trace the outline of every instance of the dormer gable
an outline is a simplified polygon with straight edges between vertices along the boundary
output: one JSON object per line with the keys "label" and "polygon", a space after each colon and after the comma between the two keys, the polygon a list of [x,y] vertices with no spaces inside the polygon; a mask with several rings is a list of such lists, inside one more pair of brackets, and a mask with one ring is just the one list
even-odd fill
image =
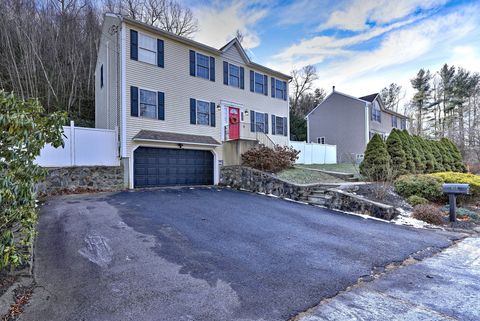
{"label": "dormer gable", "polygon": [[242,46],[239,40],[235,37],[220,49],[221,53],[222,51],[222,56],[228,59],[238,63],[242,63],[246,65],[252,63]]}

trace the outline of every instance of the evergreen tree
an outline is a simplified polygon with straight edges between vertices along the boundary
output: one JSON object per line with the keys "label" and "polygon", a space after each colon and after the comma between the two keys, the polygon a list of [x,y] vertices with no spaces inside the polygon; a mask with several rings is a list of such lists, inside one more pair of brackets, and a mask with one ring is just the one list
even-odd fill
{"label": "evergreen tree", "polygon": [[424,150],[419,140],[419,136],[415,135],[411,137],[414,147],[414,151],[417,155],[415,158],[415,164],[417,173],[425,173],[427,168],[426,164],[427,162],[426,155]]}
{"label": "evergreen tree", "polygon": [[442,141],[437,141],[435,142],[442,156],[444,170],[446,171],[450,171],[454,170],[451,165],[453,161],[449,150],[444,146],[444,142]]}
{"label": "evergreen tree", "polygon": [[360,173],[364,176],[373,181],[388,181],[391,177],[391,167],[390,169],[391,160],[386,147],[385,143],[379,134],[375,134],[372,138],[367,145],[365,153],[364,159],[360,165]]}
{"label": "evergreen tree", "polygon": [[429,106],[432,90],[431,86],[430,81],[432,77],[429,70],[420,69],[417,74],[415,78],[411,79],[411,85],[416,91],[413,98],[412,103],[416,111],[416,122],[417,120],[416,133],[417,135],[421,135],[423,128],[423,117]]}
{"label": "evergreen tree", "polygon": [[450,140],[446,138],[442,138],[441,140],[443,143],[445,147],[445,149],[449,151],[451,158],[451,170],[461,172],[465,172],[466,168],[465,168],[461,154],[455,144]]}
{"label": "evergreen tree", "polygon": [[409,137],[408,139],[409,134],[407,130],[402,130],[404,131],[397,131],[398,134],[402,141],[402,146],[405,153],[406,159],[406,172],[414,174],[415,172],[415,165],[413,151],[410,142]]}
{"label": "evergreen tree", "polygon": [[426,159],[426,164],[425,162],[426,169],[424,170],[428,173],[432,173],[435,172],[436,162],[436,160],[432,150],[428,142],[424,138],[420,137],[418,137],[419,144],[420,144],[424,152],[425,157]]}
{"label": "evergreen tree", "polygon": [[392,176],[395,178],[401,175],[407,174],[406,165],[406,154],[403,147],[402,140],[397,130],[393,129],[386,141],[387,150],[389,155],[391,159],[391,164]]}
{"label": "evergreen tree", "polygon": [[436,141],[431,140],[427,140],[427,143],[429,146],[435,159],[434,173],[435,172],[440,172],[445,170],[444,166],[443,165],[443,157],[441,152],[436,143]]}

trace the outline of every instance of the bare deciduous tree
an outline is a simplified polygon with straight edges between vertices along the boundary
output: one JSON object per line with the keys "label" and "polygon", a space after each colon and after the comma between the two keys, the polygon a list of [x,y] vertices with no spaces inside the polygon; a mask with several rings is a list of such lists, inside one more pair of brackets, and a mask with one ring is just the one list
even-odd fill
{"label": "bare deciduous tree", "polygon": [[318,75],[317,75],[315,66],[311,65],[308,65],[298,70],[293,70],[291,74],[292,76],[291,86],[292,88],[292,102],[291,109],[294,111],[298,110],[299,101],[304,94],[312,89],[314,81],[318,79]]}

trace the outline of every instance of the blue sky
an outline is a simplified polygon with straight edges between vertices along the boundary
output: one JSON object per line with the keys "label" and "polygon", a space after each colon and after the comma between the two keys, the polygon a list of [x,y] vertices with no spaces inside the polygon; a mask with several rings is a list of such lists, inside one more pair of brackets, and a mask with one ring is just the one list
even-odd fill
{"label": "blue sky", "polygon": [[421,67],[436,71],[444,63],[459,65],[474,71],[480,71],[480,0],[449,1],[445,0],[353,0],[319,1],[312,0],[284,1],[263,0],[253,1],[200,1],[186,0],[186,5],[191,7],[199,21],[199,31],[194,39],[219,48],[235,35],[237,29],[245,35],[244,45],[252,60],[286,73],[308,64],[316,65],[319,76],[316,86],[330,91],[333,84],[340,91],[359,96],[375,92],[395,81],[405,88],[406,101],[411,94],[409,81]]}

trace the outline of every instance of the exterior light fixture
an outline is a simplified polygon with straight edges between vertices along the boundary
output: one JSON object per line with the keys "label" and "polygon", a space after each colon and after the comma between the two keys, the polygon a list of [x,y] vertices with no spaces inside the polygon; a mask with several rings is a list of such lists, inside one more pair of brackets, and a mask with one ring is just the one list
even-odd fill
{"label": "exterior light fixture", "polygon": [[245,116],[248,116],[249,113],[248,110],[244,110],[246,111],[244,112]]}
{"label": "exterior light fixture", "polygon": [[219,104],[217,104],[217,111],[220,111],[221,109],[221,105]]}

